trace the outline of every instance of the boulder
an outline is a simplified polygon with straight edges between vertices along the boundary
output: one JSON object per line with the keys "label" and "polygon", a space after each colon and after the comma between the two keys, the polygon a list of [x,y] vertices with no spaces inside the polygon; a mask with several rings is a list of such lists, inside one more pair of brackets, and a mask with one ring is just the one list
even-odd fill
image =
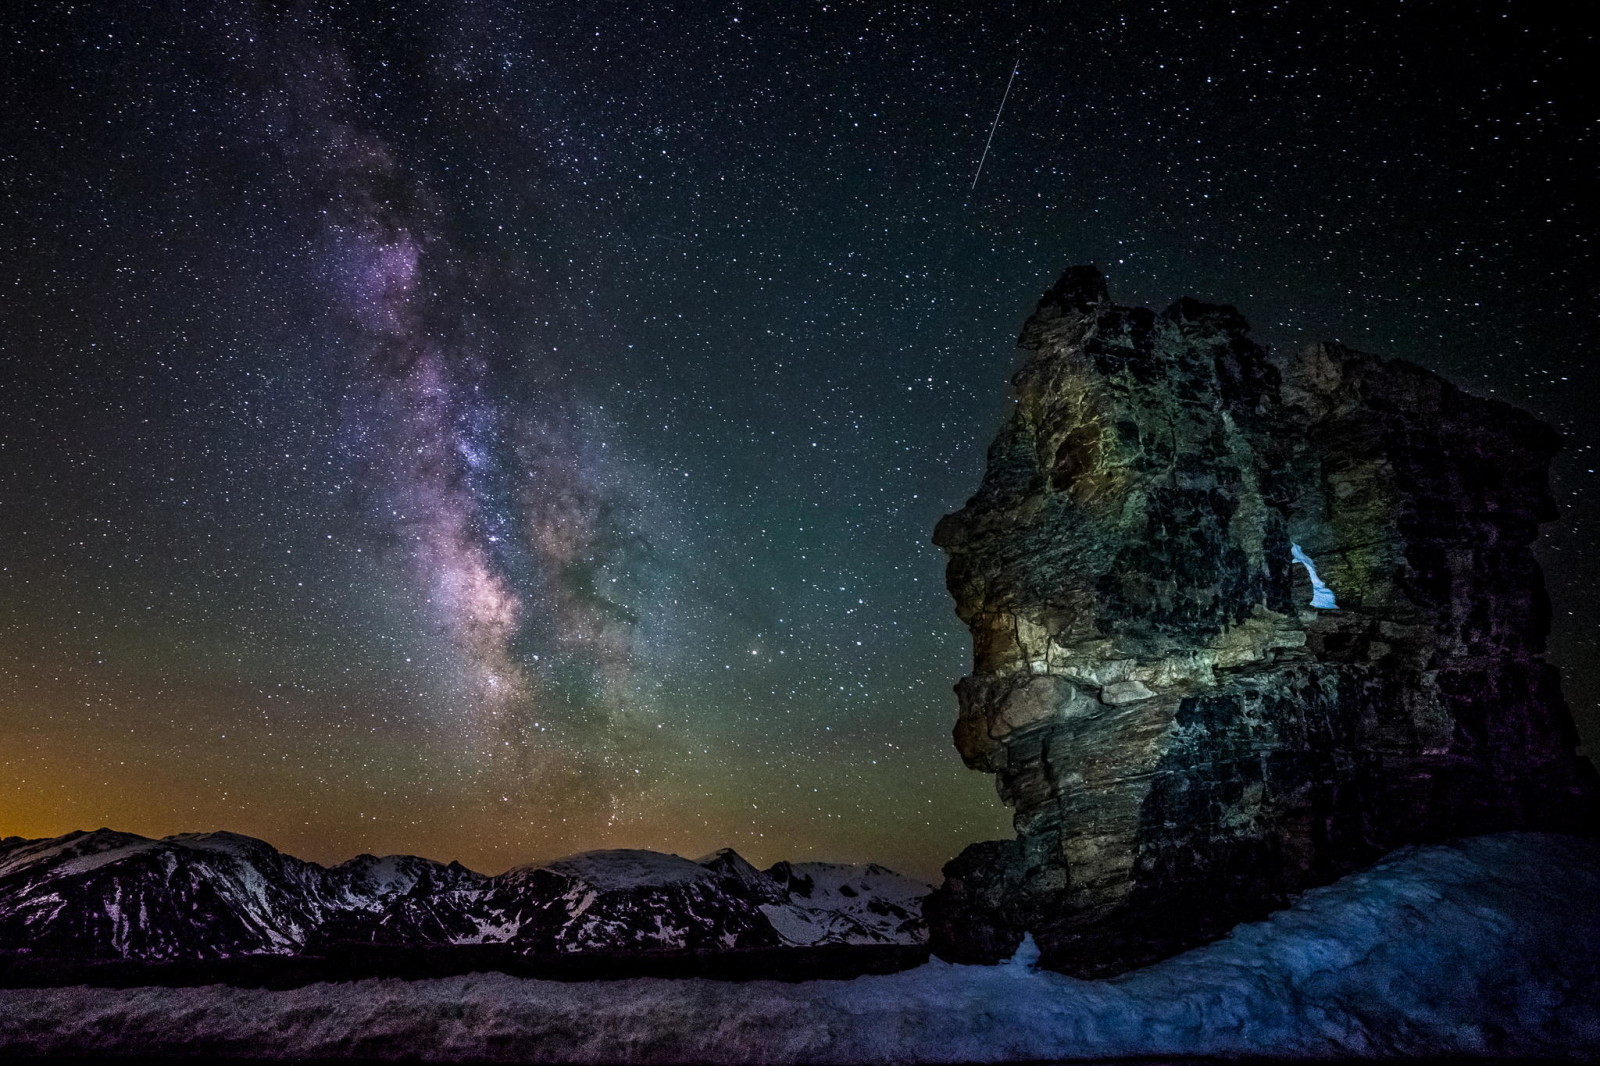
{"label": "boulder", "polygon": [[1589,832],[1597,825],[1597,775],[1581,755],[1556,668],[1543,657],[1550,609],[1531,544],[1556,512],[1546,473],[1560,438],[1549,426],[1502,402],[1472,396],[1423,368],[1325,343],[1281,359],[1254,342],[1237,310],[1184,298],[1162,313],[1116,305],[1096,269],[1073,267],[1046,293],[1022,332],[1014,411],[989,449],[985,479],[966,507],[939,522],[934,541],[948,553],[947,585],[974,641],[973,672],[958,683],[957,746],[969,766],[996,775],[1000,798],[1015,810],[1016,841],[976,844],[946,868],[946,881],[925,904],[935,952],[951,961],[998,962],[1031,931],[1047,967],[1082,976],[1111,975],[1197,945],[1406,844],[1512,829]]}

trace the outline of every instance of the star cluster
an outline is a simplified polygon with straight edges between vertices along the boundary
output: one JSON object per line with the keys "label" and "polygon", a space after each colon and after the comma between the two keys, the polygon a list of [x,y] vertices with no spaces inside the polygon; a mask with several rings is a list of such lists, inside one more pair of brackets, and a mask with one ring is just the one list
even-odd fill
{"label": "star cluster", "polygon": [[[1592,419],[1594,110],[1578,66],[1594,42],[1558,5],[1391,0],[1350,9],[1303,3],[882,4],[379,2],[73,4],[21,1],[1,15],[4,89],[0,477],[0,832],[39,835],[104,824],[147,833],[230,827],[315,859],[407,850],[491,870],[580,848],[634,845],[697,854],[728,844],[755,858],[873,859],[929,876],[966,842],[1008,832],[986,777],[963,770],[947,738],[968,643],[944,592],[931,526],[976,486],[1014,356],[1011,343],[1034,298],[1066,264],[1097,262],[1122,302],[1163,305],[1182,294],[1239,305],[1272,345],[1327,338],[1414,361],[1539,413],[1570,435],[1556,478],[1567,511],[1543,548],[1558,619],[1553,643],[1583,728],[1596,730]],[[976,166],[1012,69],[1018,71],[975,188]]]}

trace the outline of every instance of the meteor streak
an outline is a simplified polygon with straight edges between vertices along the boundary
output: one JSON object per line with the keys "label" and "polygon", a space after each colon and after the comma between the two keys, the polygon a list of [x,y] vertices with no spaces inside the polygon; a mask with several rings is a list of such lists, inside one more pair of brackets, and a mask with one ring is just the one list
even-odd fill
{"label": "meteor streak", "polygon": [[974,191],[978,182],[1007,101],[1015,78],[1020,67],[1020,55],[1015,63],[992,124],[970,188],[969,193]]}

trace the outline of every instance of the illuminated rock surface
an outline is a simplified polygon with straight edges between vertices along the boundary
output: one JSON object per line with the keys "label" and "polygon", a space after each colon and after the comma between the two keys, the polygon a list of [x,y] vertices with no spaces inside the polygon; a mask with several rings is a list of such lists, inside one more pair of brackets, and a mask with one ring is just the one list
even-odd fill
{"label": "illuminated rock surface", "polygon": [[974,671],[960,682],[955,742],[969,766],[995,774],[1002,799],[1015,809],[1016,840],[975,844],[945,868],[947,880],[925,906],[935,952],[954,962],[1003,959],[1031,930],[1049,967],[1087,977],[1115,973],[1212,938],[1405,843],[1514,828],[1586,831],[1595,823],[1595,771],[1574,753],[1576,739],[1555,668],[1543,658],[1549,608],[1531,544],[1555,511],[1546,471],[1560,440],[1548,426],[1505,404],[1468,395],[1425,369],[1324,343],[1282,360],[1252,342],[1237,311],[1184,299],[1163,313],[1112,304],[1098,271],[1074,267],[1045,296],[1020,337],[1030,357],[1015,377],[1016,409],[990,449],[984,483],[963,509],[941,521],[934,539],[949,554],[948,586],[974,640]]}

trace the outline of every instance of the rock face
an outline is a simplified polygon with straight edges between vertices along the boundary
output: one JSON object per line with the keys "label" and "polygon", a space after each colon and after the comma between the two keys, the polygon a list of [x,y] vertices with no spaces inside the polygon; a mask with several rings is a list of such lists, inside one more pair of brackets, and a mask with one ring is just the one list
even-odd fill
{"label": "rock face", "polygon": [[1235,309],[1182,300],[1163,313],[1113,305],[1097,270],[1073,267],[1044,297],[1020,337],[1031,356],[1015,377],[1016,409],[991,447],[980,491],[934,533],[949,557],[948,586],[974,640],[974,672],[958,683],[957,746],[969,766],[995,774],[1002,800],[1015,809],[1016,840],[975,844],[945,868],[946,881],[924,905],[935,952],[952,961],[991,962],[1010,955],[1026,930],[1035,933],[1046,966],[1085,977],[1116,973],[1214,937],[1403,844],[1513,828],[1590,831],[1596,823],[1596,773],[1581,756],[1555,668],[1542,658],[1550,610],[1530,544],[1555,511],[1546,471],[1560,440],[1550,428],[1509,405],[1470,396],[1425,369],[1324,343],[1280,362],[1254,343]]}
{"label": "rock face", "polygon": [[231,833],[183,834],[158,840],[103,829],[40,840],[0,839],[0,956],[13,953],[81,960],[211,960],[253,955],[318,955],[348,943],[396,946],[504,945],[516,953],[646,952],[828,945],[913,945],[927,939],[919,907],[930,887],[872,864],[781,863],[761,872],[729,848],[697,861],[649,851],[621,849],[582,853],[544,866],[520,867],[494,877],[412,856],[361,856],[330,868],[285,855],[263,841]]}

